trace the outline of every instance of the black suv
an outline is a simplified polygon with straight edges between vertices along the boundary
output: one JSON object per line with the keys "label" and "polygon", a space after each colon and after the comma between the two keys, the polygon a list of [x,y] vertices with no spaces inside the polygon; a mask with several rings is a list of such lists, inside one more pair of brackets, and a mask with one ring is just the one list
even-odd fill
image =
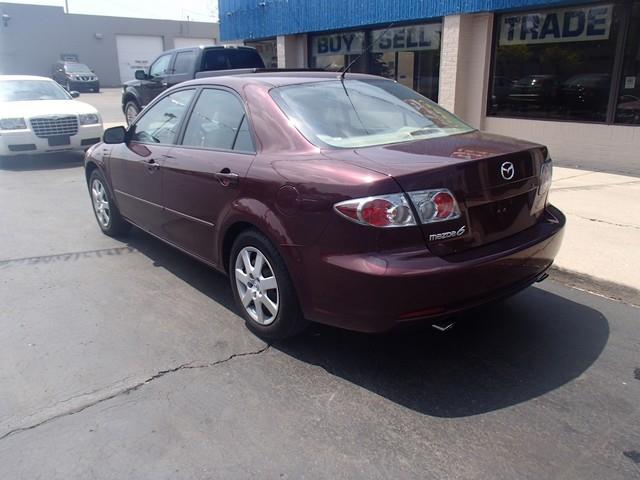
{"label": "black suv", "polygon": [[92,91],[96,93],[100,91],[100,85],[98,76],[93,71],[93,70],[83,63],[67,61],[57,61],[53,67],[52,78],[61,85],[68,91]]}
{"label": "black suv", "polygon": [[181,82],[195,78],[199,72],[234,69],[265,68],[264,63],[255,48],[242,46],[201,46],[197,47],[169,50],[160,55],[151,65],[148,72],[141,70],[135,72],[136,79],[125,83],[123,88],[122,101],[122,107],[128,125],[132,122],[141,110],[158,95],[168,88]]}

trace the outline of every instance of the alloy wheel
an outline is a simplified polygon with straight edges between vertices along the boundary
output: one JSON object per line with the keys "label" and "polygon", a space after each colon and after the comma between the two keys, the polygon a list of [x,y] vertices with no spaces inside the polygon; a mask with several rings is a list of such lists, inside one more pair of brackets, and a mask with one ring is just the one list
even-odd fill
{"label": "alloy wheel", "polygon": [[105,187],[99,179],[93,179],[91,186],[91,191],[94,210],[99,223],[104,228],[108,228],[111,218],[111,213],[107,193]]}
{"label": "alloy wheel", "polygon": [[279,293],[277,281],[272,267],[264,254],[254,247],[246,246],[238,253],[235,263],[235,273],[236,287],[243,307],[252,319],[260,325],[269,325],[274,322],[279,310]]}

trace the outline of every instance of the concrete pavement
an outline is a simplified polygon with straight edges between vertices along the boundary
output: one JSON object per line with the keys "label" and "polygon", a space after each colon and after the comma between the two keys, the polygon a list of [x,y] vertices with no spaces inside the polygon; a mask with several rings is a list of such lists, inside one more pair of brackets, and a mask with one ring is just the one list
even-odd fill
{"label": "concrete pavement", "polygon": [[552,187],[550,197],[551,202],[561,209],[567,217],[567,224],[563,247],[556,259],[556,267],[563,270],[591,277],[596,285],[600,280],[625,286],[631,295],[637,295],[634,303],[640,304],[640,178],[606,173],[555,167]]}
{"label": "concrete pavement", "polygon": [[486,479],[640,480],[640,372],[638,308],[546,281],[501,304],[459,318],[464,322],[445,335],[427,331],[371,336],[316,326],[297,339],[268,346],[250,334],[234,310],[227,279],[136,229],[121,241],[103,236],[95,223],[79,157],[43,158],[0,166],[0,431],[0,479],[246,479],[251,478]]}

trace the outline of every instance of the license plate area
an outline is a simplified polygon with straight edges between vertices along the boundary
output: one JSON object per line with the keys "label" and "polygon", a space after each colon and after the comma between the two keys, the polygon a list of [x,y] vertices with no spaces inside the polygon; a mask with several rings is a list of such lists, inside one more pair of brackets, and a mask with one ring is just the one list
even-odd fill
{"label": "license plate area", "polygon": [[70,145],[70,136],[66,135],[56,135],[58,136],[53,136],[48,138],[48,142],[49,146],[61,146]]}

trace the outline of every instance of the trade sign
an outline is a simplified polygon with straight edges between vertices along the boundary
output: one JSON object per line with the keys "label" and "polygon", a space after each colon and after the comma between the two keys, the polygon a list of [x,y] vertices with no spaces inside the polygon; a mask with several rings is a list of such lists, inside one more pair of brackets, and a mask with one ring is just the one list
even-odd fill
{"label": "trade sign", "polygon": [[609,39],[613,5],[598,5],[587,7],[577,7],[538,13],[512,14],[501,15],[499,45],[512,45],[550,43],[573,42],[601,40]]}
{"label": "trade sign", "polygon": [[374,43],[371,51],[377,53],[413,50],[438,50],[440,47],[440,36],[442,28],[442,24],[425,24],[423,25],[414,25],[387,29],[374,30],[371,34],[371,38]]}
{"label": "trade sign", "polygon": [[312,47],[313,55],[319,56],[334,55],[344,55],[359,54],[363,52],[364,36],[364,32],[345,32],[336,34],[315,36],[312,40]]}

